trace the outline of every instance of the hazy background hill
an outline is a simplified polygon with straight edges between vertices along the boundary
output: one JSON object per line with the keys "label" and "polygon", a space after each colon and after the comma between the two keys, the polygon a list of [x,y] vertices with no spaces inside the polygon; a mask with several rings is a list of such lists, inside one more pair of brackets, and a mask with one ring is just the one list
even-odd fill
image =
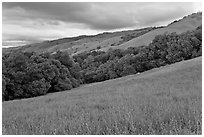
{"label": "hazy background hill", "polygon": [[190,15],[186,16],[179,20],[174,21],[168,25],[164,27],[151,27],[140,29],[124,31],[119,32],[107,33],[102,33],[97,35],[87,36],[84,35],[76,37],[66,38],[59,39],[50,41],[45,41],[41,43],[36,43],[27,45],[20,47],[11,48],[3,49],[3,52],[7,52],[11,50],[18,49],[24,51],[33,51],[42,53],[43,52],[48,52],[53,53],[59,50],[62,51],[67,51],[71,54],[75,54],[80,53],[84,51],[97,50],[102,50],[106,51],[110,48],[118,48],[125,49],[129,47],[136,47],[144,45],[148,45],[155,37],[157,35],[168,33],[175,32],[179,34],[188,31],[192,30],[196,28],[202,24],[202,13],[200,12],[198,13],[194,13]]}
{"label": "hazy background hill", "polygon": [[6,134],[112,134],[202,134],[202,44],[202,13],[195,13],[175,21],[166,26],[156,27],[149,27],[141,29],[99,34],[90,36],[83,35],[76,37],[60,39],[31,44],[25,46],[3,49],[3,53],[10,52],[2,55],[2,99],[3,103],[2,116],[2,133]]}
{"label": "hazy background hill", "polygon": [[178,21],[175,21],[170,24],[167,26],[166,27],[155,30],[154,30],[139,37],[133,39],[125,43],[120,45],[118,48],[127,48],[132,46],[136,46],[147,45],[154,39],[156,35],[160,35],[166,33],[170,33],[175,32],[179,34],[184,32],[189,31],[194,29],[202,24],[202,13],[194,13],[194,14],[187,16],[186,16],[182,19]]}
{"label": "hazy background hill", "polygon": [[85,2],[2,2],[2,9],[2,77],[2,134],[17,135],[25,134],[48,135],[56,134],[81,135],[151,135],[185,135],[202,134],[202,2],[127,2],[109,3]]}

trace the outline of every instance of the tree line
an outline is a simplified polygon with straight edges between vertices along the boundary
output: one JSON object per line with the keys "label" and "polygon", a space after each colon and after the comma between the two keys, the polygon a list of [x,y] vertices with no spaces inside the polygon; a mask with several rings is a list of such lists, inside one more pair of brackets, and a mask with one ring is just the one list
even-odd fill
{"label": "tree line", "polygon": [[165,34],[156,36],[155,38],[148,46],[130,47],[127,49],[110,49],[106,52],[100,50],[89,52],[84,52],[73,56],[75,62],[78,62],[82,70],[81,72],[83,76],[83,82],[88,83],[97,82],[124,76],[132,74],[140,73],[157,67],[163,66],[184,60],[186,60],[197,57],[202,55],[202,26],[199,26],[196,30],[190,31],[180,34],[173,33],[169,34]]}
{"label": "tree line", "polygon": [[55,54],[45,53],[38,54],[34,52],[23,52],[19,51],[3,54],[2,59],[2,100],[9,100],[33,97],[49,93],[67,90],[77,87],[81,84],[103,81],[129,75],[143,72],[151,69],[181,61],[191,59],[202,55],[202,26],[197,27],[194,31],[190,31],[180,34],[173,33],[169,34],[158,35],[148,46],[130,47],[127,49],[110,49],[106,52],[98,50],[89,52],[84,52],[70,57],[68,53],[59,51]]}
{"label": "tree line", "polygon": [[60,51],[55,54],[51,55],[47,53],[41,54],[39,55],[34,52],[25,52],[17,51],[19,52],[14,52],[7,54],[3,56],[2,69],[3,67],[2,84],[3,89],[2,92],[2,100],[11,100],[16,99],[33,97],[41,95],[44,95],[48,93],[62,91],[71,89],[77,87],[82,83],[79,64],[74,62],[69,56],[67,52],[60,52]]}

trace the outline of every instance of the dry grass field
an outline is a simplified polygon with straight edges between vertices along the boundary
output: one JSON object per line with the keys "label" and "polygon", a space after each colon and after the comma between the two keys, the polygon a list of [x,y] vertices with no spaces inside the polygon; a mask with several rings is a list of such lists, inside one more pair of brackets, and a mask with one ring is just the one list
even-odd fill
{"label": "dry grass field", "polygon": [[125,49],[129,47],[136,47],[144,45],[147,45],[152,42],[156,35],[161,35],[165,33],[169,33],[176,32],[178,34],[188,31],[194,30],[195,29],[199,26],[202,25],[202,14],[195,14],[191,15],[187,16],[189,17],[184,18],[179,21],[169,25],[164,28],[157,29],[149,32],[139,37],[133,39],[125,43],[118,46],[117,48]]}
{"label": "dry grass field", "polygon": [[81,87],[71,90],[47,95],[34,98],[2,102],[2,127],[3,134],[79,134],[148,134],[201,134],[202,128],[202,76],[202,58],[201,57],[177,63],[138,74],[98,83],[83,85]]}
{"label": "dry grass field", "polygon": [[[134,34],[142,32],[139,30],[133,30],[121,31],[110,33],[102,33],[97,35],[89,36],[90,37],[85,36],[69,38],[64,38],[56,40],[50,41],[46,41],[32,44],[21,47],[21,50],[31,52],[29,51],[42,52],[51,52],[51,53],[55,52],[59,50],[63,51],[67,51],[70,54],[77,54],[86,51],[94,50],[100,47],[100,50],[106,51],[110,48],[116,49],[120,48],[121,49],[126,49],[129,47],[136,47],[144,45],[147,45],[152,42],[156,35],[161,35],[165,33],[170,33],[175,32],[179,34],[184,32],[193,30],[195,29],[202,24],[202,14],[200,13],[197,13],[190,15],[178,21],[166,26],[162,28],[158,28],[150,31],[142,35],[121,43],[122,37],[128,35],[132,36]],[[14,49],[12,48],[3,48],[3,52],[8,52]]]}

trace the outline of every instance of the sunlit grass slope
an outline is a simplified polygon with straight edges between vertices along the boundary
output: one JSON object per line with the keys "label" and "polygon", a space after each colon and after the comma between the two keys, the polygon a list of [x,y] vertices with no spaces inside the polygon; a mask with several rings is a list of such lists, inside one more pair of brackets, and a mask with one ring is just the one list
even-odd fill
{"label": "sunlit grass slope", "polygon": [[195,29],[199,26],[202,25],[202,13],[196,13],[198,14],[193,14],[188,16],[184,18],[179,21],[169,25],[163,28],[157,29],[149,32],[139,37],[133,39],[117,47],[118,48],[127,49],[125,48],[132,47],[136,47],[144,45],[147,45],[152,42],[152,40],[156,37],[154,36],[161,35],[167,33],[177,32],[175,33],[179,34],[188,31],[194,30]]}
{"label": "sunlit grass slope", "polygon": [[129,76],[113,80],[97,83],[85,85],[75,89],[58,93],[50,94],[44,96],[28,99],[18,100],[3,102],[2,114],[3,116],[2,127],[3,134],[201,134],[202,107],[202,59],[200,57],[194,59],[155,69],[139,74]]}

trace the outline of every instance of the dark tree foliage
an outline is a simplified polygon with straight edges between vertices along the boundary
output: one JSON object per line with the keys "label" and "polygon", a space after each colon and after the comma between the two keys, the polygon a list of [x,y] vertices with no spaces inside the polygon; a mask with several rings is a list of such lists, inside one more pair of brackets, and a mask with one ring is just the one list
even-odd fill
{"label": "dark tree foliage", "polygon": [[3,74],[2,76],[2,98],[3,102],[5,99],[6,101],[8,97],[7,96],[8,94],[6,90],[6,83],[10,81],[7,79],[6,78]]}
{"label": "dark tree foliage", "polygon": [[146,71],[154,68],[181,61],[186,60],[197,57],[202,55],[202,26],[199,26],[196,30],[187,32],[180,34],[173,33],[169,34],[165,34],[156,36],[154,40],[147,46],[134,47],[130,47],[126,50],[118,49],[114,49],[110,48],[107,52],[95,51],[94,54],[90,52],[84,52],[80,54],[74,56],[75,61],[79,63],[79,66],[81,66],[82,72],[84,79],[83,83],[88,83],[102,81],[115,78]]}
{"label": "dark tree foliage", "polygon": [[110,49],[106,52],[98,50],[89,52],[84,52],[70,57],[68,53],[59,51],[55,54],[51,54],[45,53],[41,54],[37,54],[33,52],[23,52],[17,51],[7,54],[3,54],[2,59],[2,96],[3,100],[9,100],[23,98],[33,97],[46,94],[52,92],[57,92],[71,89],[77,87],[81,84],[87,83],[98,82],[138,73],[177,62],[194,58],[202,55],[202,26],[199,26],[197,29],[180,34],[175,33],[159,35],[147,46],[139,46],[131,47],[125,50],[119,49]]}
{"label": "dark tree foliage", "polygon": [[71,89],[75,87],[78,87],[82,80],[81,79],[82,75],[80,74],[81,69],[78,63],[74,63],[67,53],[61,52],[57,52],[57,54],[52,56],[46,53],[38,55],[36,53],[20,52],[14,52],[11,54],[3,56],[3,62],[2,66],[3,70],[2,83],[3,87],[2,91],[2,95],[3,100],[8,100],[24,98],[33,97],[46,94],[50,92],[56,92]]}

